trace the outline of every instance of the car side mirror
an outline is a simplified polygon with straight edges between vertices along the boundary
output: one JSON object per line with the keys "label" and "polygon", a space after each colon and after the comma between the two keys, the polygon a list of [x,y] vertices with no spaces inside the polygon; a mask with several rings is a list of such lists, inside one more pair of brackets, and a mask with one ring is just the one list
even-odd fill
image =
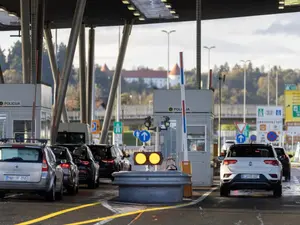
{"label": "car side mirror", "polygon": [[217,159],[218,157],[218,161],[223,161],[225,157],[226,156],[218,156]]}

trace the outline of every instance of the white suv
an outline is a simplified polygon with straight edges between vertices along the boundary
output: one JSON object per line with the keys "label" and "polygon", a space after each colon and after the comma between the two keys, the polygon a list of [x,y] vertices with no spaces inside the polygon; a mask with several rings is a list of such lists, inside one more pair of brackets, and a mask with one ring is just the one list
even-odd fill
{"label": "white suv", "polygon": [[231,190],[238,190],[249,189],[273,191],[274,197],[280,197],[282,194],[282,187],[281,183],[282,177],[282,166],[280,162],[277,158],[276,152],[271,145],[259,144],[235,144],[230,147],[225,157],[219,157],[219,160],[223,160],[220,170],[220,196],[229,196]]}

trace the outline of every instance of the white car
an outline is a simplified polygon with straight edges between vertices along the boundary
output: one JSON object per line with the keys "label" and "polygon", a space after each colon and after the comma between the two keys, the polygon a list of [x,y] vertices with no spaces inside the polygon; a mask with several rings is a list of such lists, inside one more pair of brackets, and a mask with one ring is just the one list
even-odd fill
{"label": "white car", "polygon": [[248,189],[273,191],[274,197],[280,197],[282,194],[282,186],[281,182],[282,178],[282,166],[280,162],[277,158],[276,152],[271,145],[259,144],[235,144],[230,147],[225,157],[219,157],[219,160],[223,160],[220,170],[220,195],[225,197],[229,196],[231,190],[243,190]]}
{"label": "white car", "polygon": [[233,140],[226,140],[222,147],[222,152],[227,152],[229,150],[230,146],[234,145],[236,142]]}

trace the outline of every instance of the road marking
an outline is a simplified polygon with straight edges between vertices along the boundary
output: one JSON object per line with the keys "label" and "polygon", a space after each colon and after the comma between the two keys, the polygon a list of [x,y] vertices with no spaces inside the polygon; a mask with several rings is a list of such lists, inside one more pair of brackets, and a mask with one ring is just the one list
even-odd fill
{"label": "road marking", "polygon": [[102,221],[110,220],[123,217],[134,215],[146,212],[160,211],[162,210],[175,209],[190,206],[194,205],[201,202],[202,201],[207,197],[214,191],[219,187],[214,187],[209,190],[209,191],[205,193],[200,197],[198,199],[188,203],[180,204],[173,206],[168,206],[151,208],[124,213],[121,213],[110,216],[103,217],[95,219],[83,221],[67,224],[65,225],[78,225],[96,223]]}
{"label": "road marking", "polygon": [[69,212],[81,209],[88,207],[94,206],[102,203],[98,202],[97,202],[95,203],[82,205],[75,207],[69,208],[59,211],[52,213],[49,214],[35,219],[20,223],[14,225],[27,225],[32,224],[49,219]]}
{"label": "road marking", "polygon": [[131,225],[140,218],[140,217],[143,213],[144,212],[140,213],[128,224],[126,225]]}

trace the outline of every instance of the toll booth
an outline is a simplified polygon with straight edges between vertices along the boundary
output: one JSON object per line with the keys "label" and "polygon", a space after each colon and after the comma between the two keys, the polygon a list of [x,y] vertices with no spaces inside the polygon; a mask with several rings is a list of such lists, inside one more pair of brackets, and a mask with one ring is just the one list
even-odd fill
{"label": "toll booth", "polygon": [[[213,91],[209,90],[186,90],[186,106],[188,146],[188,157],[192,167],[192,180],[193,186],[210,186],[213,182],[213,169],[211,166],[211,160],[213,152],[213,142],[214,98]],[[170,116],[170,127],[167,131],[162,131],[160,135],[163,140],[163,144],[161,147],[164,157],[175,156],[176,158],[178,168],[180,167],[180,163],[183,159],[182,129],[181,98],[180,90],[155,90],[154,93],[153,109],[155,125],[161,121],[164,116]]]}
{"label": "toll booth", "polygon": [[50,139],[50,132],[52,109],[52,87],[41,84],[36,84],[36,90],[34,84],[0,84],[0,137],[13,138],[32,138],[32,131],[33,105],[35,94],[36,92],[35,117],[35,130],[34,137],[37,138]]}

